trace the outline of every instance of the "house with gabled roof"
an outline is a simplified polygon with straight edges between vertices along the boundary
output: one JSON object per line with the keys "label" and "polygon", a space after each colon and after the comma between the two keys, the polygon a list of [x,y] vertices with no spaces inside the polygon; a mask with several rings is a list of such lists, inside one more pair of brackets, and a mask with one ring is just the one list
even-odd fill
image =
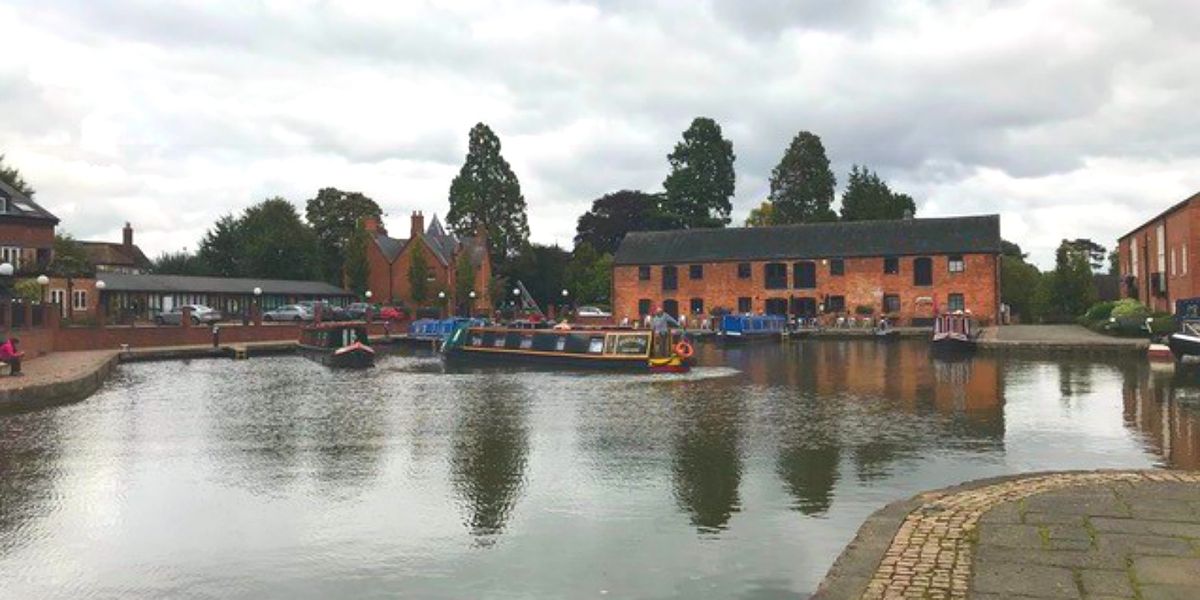
{"label": "house with gabled roof", "polygon": [[[485,234],[462,238],[446,231],[435,214],[430,224],[426,228],[423,213],[416,211],[411,214],[409,238],[391,238],[379,219],[367,219],[363,225],[372,242],[368,244],[367,257],[369,271],[368,286],[374,302],[403,305],[411,308],[443,306],[438,293],[445,292],[444,306],[449,313],[473,313],[491,306],[489,287],[492,275],[492,268]],[[414,257],[420,255],[427,267],[426,298],[414,299],[410,277]],[[473,280],[469,289],[475,293],[475,299],[456,297],[457,264],[463,259],[468,260],[472,266]]]}
{"label": "house with gabled roof", "polygon": [[0,262],[11,264],[18,275],[40,274],[51,262],[54,243],[54,231],[59,219],[19,190],[0,179]]}

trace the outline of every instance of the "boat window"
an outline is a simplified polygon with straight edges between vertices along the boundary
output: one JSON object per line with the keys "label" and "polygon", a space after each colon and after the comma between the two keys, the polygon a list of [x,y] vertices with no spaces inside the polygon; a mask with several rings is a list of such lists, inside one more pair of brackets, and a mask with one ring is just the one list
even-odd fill
{"label": "boat window", "polygon": [[478,347],[483,345],[483,337],[480,335],[472,335],[470,339],[470,345]]}
{"label": "boat window", "polygon": [[501,335],[496,335],[493,340],[492,346],[498,348],[503,348],[505,344],[505,336]]}
{"label": "boat window", "polygon": [[532,349],[533,343],[533,336],[523,336],[520,341],[519,346],[522,349]]}
{"label": "boat window", "polygon": [[555,351],[564,351],[566,344],[567,339],[566,336],[558,336],[555,342]]}
{"label": "boat window", "polygon": [[571,353],[584,353],[588,352],[591,338],[589,334],[573,334],[566,337],[564,351]]}
{"label": "boat window", "polygon": [[622,355],[646,355],[648,348],[648,336],[641,334],[627,335],[611,336],[617,339],[616,344],[615,353]]}
{"label": "boat window", "polygon": [[590,339],[588,349],[588,353],[599,354],[603,352],[604,346],[604,337],[594,337]]}
{"label": "boat window", "polygon": [[605,343],[604,354],[614,354],[616,349],[617,336],[613,335],[608,335],[605,339]]}
{"label": "boat window", "polygon": [[521,333],[513,332],[509,332],[506,337],[504,347],[512,349],[516,349],[521,347],[523,336]]}

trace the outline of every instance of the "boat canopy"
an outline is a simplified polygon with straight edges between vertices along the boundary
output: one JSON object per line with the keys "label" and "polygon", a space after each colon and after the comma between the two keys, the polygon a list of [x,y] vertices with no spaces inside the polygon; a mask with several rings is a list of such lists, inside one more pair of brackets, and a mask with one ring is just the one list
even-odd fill
{"label": "boat canopy", "polygon": [[935,321],[935,327],[934,331],[935,335],[943,333],[956,334],[971,336],[971,315],[960,312],[942,314]]}
{"label": "boat canopy", "polygon": [[785,331],[787,327],[787,318],[781,315],[737,315],[730,314],[722,316],[721,327],[723,331],[749,334],[756,333],[772,333]]}

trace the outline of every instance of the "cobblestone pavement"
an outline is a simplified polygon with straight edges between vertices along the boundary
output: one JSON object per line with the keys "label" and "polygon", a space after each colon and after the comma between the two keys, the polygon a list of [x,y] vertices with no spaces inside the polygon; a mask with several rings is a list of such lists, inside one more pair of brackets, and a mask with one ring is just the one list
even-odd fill
{"label": "cobblestone pavement", "polygon": [[1141,600],[1200,599],[1200,473],[1166,471],[1049,474],[1014,479],[963,491],[929,495],[922,506],[909,513],[888,547],[865,592],[863,599],[881,600],[906,598],[999,600],[1005,598],[1137,598]]}
{"label": "cobblestone pavement", "polygon": [[7,376],[0,376],[0,391],[10,391],[15,392],[23,389],[55,384],[79,378],[95,372],[117,352],[102,350],[96,351],[63,352],[53,353],[23,362],[22,369],[24,375],[19,377]]}

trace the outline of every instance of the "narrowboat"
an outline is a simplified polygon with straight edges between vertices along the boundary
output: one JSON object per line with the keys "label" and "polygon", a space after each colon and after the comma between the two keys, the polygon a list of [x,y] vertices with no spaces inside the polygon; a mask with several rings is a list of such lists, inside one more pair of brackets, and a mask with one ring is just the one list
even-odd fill
{"label": "narrowboat", "polygon": [[[1167,339],[1167,344],[1175,361],[1180,363],[1186,356],[1200,356],[1200,297],[1176,300],[1176,311],[1178,326],[1178,331],[1169,335]],[[1147,320],[1146,330],[1150,332],[1150,319]]]}
{"label": "narrowboat", "polygon": [[420,319],[411,323],[409,327],[408,336],[415,339],[445,341],[452,334],[458,325],[464,323],[474,326],[481,326],[485,324],[485,320],[465,317],[453,317],[445,319]]}
{"label": "narrowboat", "polygon": [[786,336],[788,332],[787,318],[781,315],[742,315],[728,314],[723,315],[719,323],[717,334],[719,340],[729,343],[742,343],[754,341],[779,340]]}
{"label": "narrowboat", "polygon": [[648,330],[578,329],[540,329],[460,325],[443,346],[443,357],[449,363],[483,362],[626,370],[659,373],[682,373],[690,370],[693,346],[677,333],[670,334],[665,349],[653,343],[653,333]]}
{"label": "narrowboat", "polygon": [[298,346],[301,354],[317,362],[331,367],[344,368],[367,368],[374,365],[375,351],[368,344],[367,326],[363,323],[352,323],[341,322],[315,324],[302,329]]}
{"label": "narrowboat", "polygon": [[943,314],[935,318],[932,345],[935,350],[958,352],[972,351],[976,348],[978,331],[969,313],[961,311]]}

